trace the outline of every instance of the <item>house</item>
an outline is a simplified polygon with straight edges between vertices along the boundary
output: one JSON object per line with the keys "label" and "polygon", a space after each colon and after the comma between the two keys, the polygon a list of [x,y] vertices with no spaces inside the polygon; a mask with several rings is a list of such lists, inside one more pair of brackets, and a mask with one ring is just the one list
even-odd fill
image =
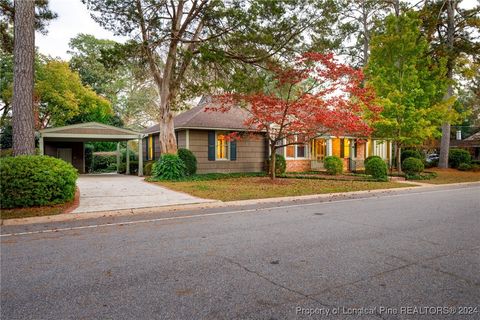
{"label": "house", "polygon": [[[142,177],[143,173],[142,154],[143,148],[141,143],[143,135],[139,132],[95,122],[89,122],[83,123],[43,129],[38,131],[37,135],[39,139],[39,150],[41,155],[46,155],[59,158],[71,164],[77,169],[79,173],[86,173],[85,152],[85,143],[99,141],[118,142],[135,140],[139,142],[138,146],[139,156],[139,164],[138,175]],[[127,159],[126,173],[129,174],[129,148],[126,149]],[[119,145],[117,143],[117,168],[119,167],[120,159]]]}
{"label": "house", "polygon": [[[225,112],[204,110],[209,106],[209,102],[204,100],[195,107],[178,115],[174,119],[174,126],[178,147],[191,150],[197,158],[198,166],[198,173],[205,173],[222,172],[226,173],[237,172],[260,172],[265,170],[265,165],[269,155],[268,142],[263,132],[253,132],[243,123],[248,116],[247,111],[238,107],[234,107]],[[343,158],[345,170],[353,170],[363,169],[363,162],[366,157],[372,155],[379,155],[386,161],[391,162],[392,154],[392,145],[390,141],[353,137],[337,137],[328,135],[314,139],[303,145],[291,145],[277,150],[277,153],[282,154],[286,160],[288,172],[299,172],[323,169],[323,161],[326,156],[333,155]],[[159,138],[159,124],[145,130],[144,146],[144,161],[156,160],[160,157]],[[230,142],[226,135],[233,132],[237,132],[244,136],[239,140]]]}
{"label": "house", "polygon": [[[480,131],[479,131],[462,140],[461,139],[451,140],[450,143],[450,148],[459,148],[467,150],[471,155],[473,160],[480,160]],[[461,133],[460,136],[461,138]]]}

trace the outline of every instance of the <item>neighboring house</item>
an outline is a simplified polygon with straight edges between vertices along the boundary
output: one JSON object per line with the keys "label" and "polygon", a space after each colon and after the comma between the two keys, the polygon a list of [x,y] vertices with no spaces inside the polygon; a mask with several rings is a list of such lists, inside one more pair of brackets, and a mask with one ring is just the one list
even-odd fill
{"label": "neighboring house", "polygon": [[462,140],[451,140],[450,143],[450,148],[461,148],[467,150],[471,154],[473,159],[478,160],[480,160],[480,131]]}
{"label": "neighboring house", "polygon": [[[174,124],[178,147],[191,150],[197,158],[198,166],[198,173],[225,172],[260,172],[264,170],[269,154],[268,142],[263,132],[252,132],[243,124],[248,115],[247,111],[240,108],[230,108],[228,112],[212,111],[205,112],[209,102],[201,101],[197,106],[175,117]],[[325,136],[313,140],[303,145],[292,145],[276,150],[286,158],[288,172],[296,172],[323,169],[323,161],[326,156],[333,155],[343,158],[345,170],[363,169],[363,160],[369,155],[379,155],[386,161],[391,162],[392,148],[391,142],[373,139],[361,139],[354,137],[343,137]],[[148,136],[144,139],[145,151],[144,161],[156,160],[160,157],[159,138],[159,125],[155,125],[143,131]],[[238,132],[244,136],[238,141],[228,141],[227,135],[233,132]]]}

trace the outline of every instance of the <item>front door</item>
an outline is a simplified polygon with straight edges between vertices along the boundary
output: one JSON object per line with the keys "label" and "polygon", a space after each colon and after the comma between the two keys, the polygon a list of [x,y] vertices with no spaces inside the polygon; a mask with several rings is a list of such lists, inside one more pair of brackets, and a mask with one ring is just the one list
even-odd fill
{"label": "front door", "polygon": [[315,139],[311,141],[312,145],[311,156],[312,154],[311,161],[311,166],[313,170],[316,170],[323,169],[323,162],[326,155],[326,140],[324,139]]}
{"label": "front door", "polygon": [[61,159],[71,164],[72,164],[72,148],[58,148],[57,151],[57,158]]}

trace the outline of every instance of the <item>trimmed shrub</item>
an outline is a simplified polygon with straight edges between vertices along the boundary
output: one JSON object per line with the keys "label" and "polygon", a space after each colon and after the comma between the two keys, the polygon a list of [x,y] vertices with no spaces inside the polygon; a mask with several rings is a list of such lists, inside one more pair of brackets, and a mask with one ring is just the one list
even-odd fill
{"label": "trimmed shrub", "polygon": [[377,158],[373,158],[366,162],[365,167],[365,173],[372,176],[375,179],[384,181],[388,180],[387,177],[387,171],[388,169],[386,164],[384,160],[379,157],[375,157]]}
{"label": "trimmed shrub", "polygon": [[93,154],[93,166],[92,171],[94,172],[111,171],[115,171],[116,169],[117,159],[116,155],[103,155]]}
{"label": "trimmed shrub", "polygon": [[424,165],[421,159],[410,157],[405,159],[402,163],[402,170],[404,171],[408,179],[408,176],[415,176],[421,173],[424,169]]}
{"label": "trimmed shrub", "polygon": [[472,165],[467,163],[462,163],[458,165],[458,170],[463,171],[468,171],[472,170]]}
{"label": "trimmed shrub", "polygon": [[464,163],[469,164],[470,164],[471,160],[471,156],[469,152],[463,149],[450,149],[449,154],[449,166],[453,168],[458,168],[460,164]]}
{"label": "trimmed shrub", "polygon": [[0,208],[8,208],[38,206],[57,204],[73,200],[75,194],[77,174],[77,170],[70,164],[60,159],[47,156],[19,156],[15,157],[1,158],[0,163],[1,188],[0,193],[1,199]]}
{"label": "trimmed shrub", "polygon": [[379,156],[374,155],[367,157],[364,161],[364,166],[366,167],[369,161],[373,159],[379,159],[383,161],[381,157]]}
{"label": "trimmed shrub", "polygon": [[177,153],[179,157],[184,163],[186,167],[186,172],[184,173],[188,176],[193,175],[196,173],[197,169],[197,160],[194,154],[189,150],[184,148],[179,148],[181,149],[178,149]]}
{"label": "trimmed shrub", "polygon": [[144,175],[147,176],[151,176],[152,172],[152,168],[154,163],[156,162],[152,161],[147,161],[144,166]]}
{"label": "trimmed shrub", "polygon": [[174,154],[163,154],[160,158],[152,167],[152,176],[157,179],[166,180],[179,180],[185,176],[186,168],[184,162],[180,159],[178,155]]}
{"label": "trimmed shrub", "polygon": [[[275,157],[275,174],[278,175],[284,175],[286,171],[286,161],[284,156],[279,154],[276,154]],[[270,172],[270,166],[271,156],[270,159],[266,161],[266,170],[269,174]]]}
{"label": "trimmed shrub", "polygon": [[420,152],[419,151],[410,149],[411,150],[406,150],[402,151],[401,156],[401,162],[403,163],[404,160],[411,157],[414,158],[416,158],[422,160],[423,158]]}
{"label": "trimmed shrub", "polygon": [[331,175],[335,175],[343,173],[343,160],[336,156],[327,156],[324,160],[324,168],[326,169],[327,173]]}

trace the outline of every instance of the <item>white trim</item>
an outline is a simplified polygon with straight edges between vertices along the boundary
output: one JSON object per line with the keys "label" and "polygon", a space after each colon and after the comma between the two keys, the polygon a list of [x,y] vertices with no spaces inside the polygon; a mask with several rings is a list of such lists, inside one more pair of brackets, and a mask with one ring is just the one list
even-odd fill
{"label": "white trim", "polygon": [[138,176],[143,176],[143,149],[142,142],[143,138],[142,137],[138,139]]}
{"label": "white trim", "polygon": [[327,139],[327,156],[332,156],[333,154],[333,142],[331,137]]}
{"label": "white trim", "polygon": [[119,135],[97,134],[76,134],[68,133],[70,134],[64,133],[42,133],[43,138],[76,138],[81,139],[86,138],[107,139],[111,139],[132,140],[137,139],[141,136],[140,134],[132,135]]}
{"label": "white trim", "polygon": [[85,173],[85,142],[82,142],[83,152],[83,173]]}
{"label": "white trim", "polygon": [[[221,131],[236,131],[253,132],[263,133],[267,132],[262,130],[262,131],[251,129],[240,128],[236,128],[212,127],[176,127],[173,129],[178,130],[188,130],[186,129],[196,130]],[[147,134],[157,133],[160,131],[155,131],[153,132],[148,132]]]}
{"label": "white trim", "polygon": [[40,135],[39,140],[39,147],[40,155],[44,155],[44,140],[42,135]]}
{"label": "white trim", "polygon": [[186,135],[185,140],[186,145],[185,146],[186,149],[189,149],[190,145],[190,140],[189,129],[186,129],[185,134]]}
{"label": "white trim", "polygon": [[121,128],[105,124],[96,122],[86,122],[88,123],[83,123],[77,124],[58,127],[48,128],[40,130],[38,131],[41,133],[49,133],[68,129],[75,128],[90,128],[93,126],[116,130],[130,134],[135,135],[142,134],[139,132],[134,131],[127,129]]}

